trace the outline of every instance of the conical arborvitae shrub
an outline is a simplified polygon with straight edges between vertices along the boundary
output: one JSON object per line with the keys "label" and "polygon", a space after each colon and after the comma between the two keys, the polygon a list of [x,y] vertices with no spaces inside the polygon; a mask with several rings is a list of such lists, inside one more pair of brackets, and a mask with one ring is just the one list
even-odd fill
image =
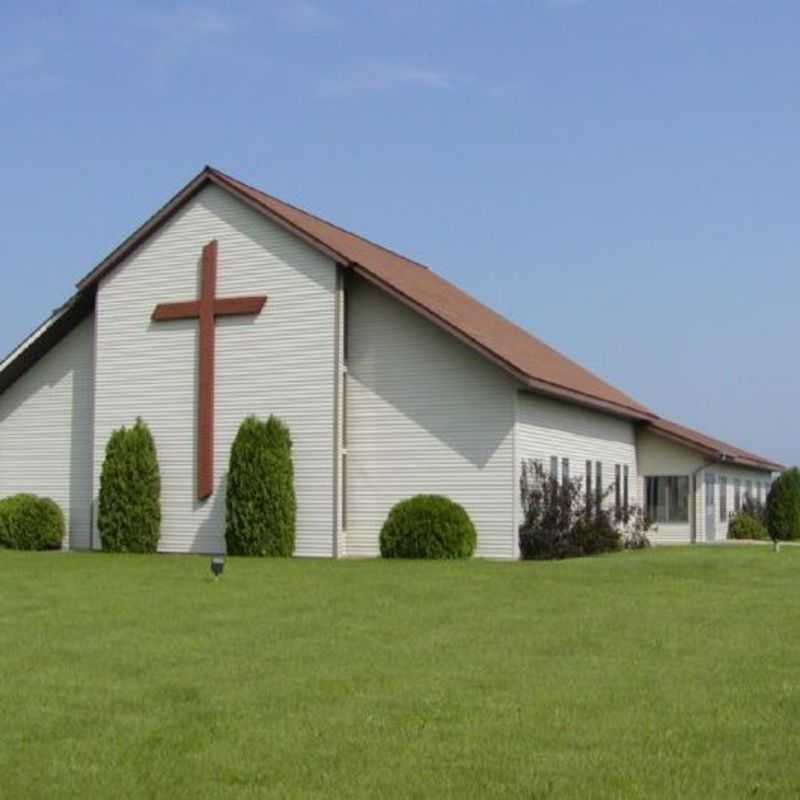
{"label": "conical arborvitae shrub", "polygon": [[771,538],[777,540],[785,540],[800,539],[800,470],[796,467],[785,472],[775,480],[767,498],[767,512],[768,530]]}
{"label": "conical arborvitae shrub", "polygon": [[100,480],[99,505],[97,523],[104,551],[118,552],[149,553],[157,550],[160,535],[161,519],[160,497],[161,489],[160,473],[154,440],[146,424],[139,419],[131,429],[124,427],[112,433],[108,443]]}
{"label": "conical arborvitae shrub", "polygon": [[227,552],[232,555],[288,557],[294,553],[295,535],[296,503],[291,449],[292,445],[288,428],[278,419],[272,415],[266,423],[251,415],[241,424],[232,448],[227,482],[226,505],[226,536]]}

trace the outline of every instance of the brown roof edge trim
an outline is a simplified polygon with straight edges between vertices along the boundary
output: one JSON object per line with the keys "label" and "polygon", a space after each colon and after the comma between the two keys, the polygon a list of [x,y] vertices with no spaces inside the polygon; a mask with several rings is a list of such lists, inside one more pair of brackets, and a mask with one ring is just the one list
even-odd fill
{"label": "brown roof edge trim", "polygon": [[347,265],[356,274],[379,288],[406,305],[478,352],[513,376],[534,391],[570,400],[578,404],[605,411],[614,415],[641,421],[652,421],[658,418],[654,415],[649,415],[622,405],[615,404],[578,391],[539,379],[532,378],[498,355],[441,317],[436,312],[414,300],[390,285],[359,264],[352,263]]}
{"label": "brown roof edge trim", "polygon": [[764,471],[783,471],[785,467],[776,463],[746,458],[705,445],[697,441],[674,432],[667,431],[655,425],[648,425],[645,429],[660,437],[670,440],[701,453],[714,457],[716,461],[736,464],[755,468]]}
{"label": "brown roof edge trim", "polygon": [[77,288],[82,290],[97,283],[123,260],[131,254],[144,240],[155,232],[198,193],[206,184],[211,183],[233,194],[249,207],[266,216],[280,226],[337,262],[343,262],[347,260],[344,256],[313,237],[276,212],[251,198],[232,181],[212,168],[207,166],[185,186],[131,234],[101,262],[76,284]]}
{"label": "brown roof edge trim", "polygon": [[186,204],[202,187],[209,178],[208,168],[205,168],[140,226],[134,231],[104,259],[76,284],[78,290],[83,290],[97,283],[112,269],[138,247],[141,242],[161,227],[170,217],[174,213]]}
{"label": "brown roof edge trim", "polygon": [[378,243],[354,231],[325,219],[298,206],[269,194],[251,184],[229,175],[214,167],[208,167],[213,174],[236,185],[287,207],[298,213],[302,214],[321,224],[336,230],[347,236],[357,239],[366,245],[379,249],[388,254],[431,273],[431,268],[425,264],[402,254],[395,250]]}
{"label": "brown roof edge trim", "polygon": [[347,264],[348,260],[343,254],[336,251],[326,244],[297,226],[276,211],[264,205],[248,195],[237,185],[235,181],[210,167],[207,177],[209,181],[231,193],[247,205],[273,221],[327,256],[338,263]]}
{"label": "brown roof edge trim", "polygon": [[0,395],[10,387],[87,317],[93,313],[95,305],[95,292],[89,292],[76,294],[15,348],[4,360],[5,365],[0,372]]}

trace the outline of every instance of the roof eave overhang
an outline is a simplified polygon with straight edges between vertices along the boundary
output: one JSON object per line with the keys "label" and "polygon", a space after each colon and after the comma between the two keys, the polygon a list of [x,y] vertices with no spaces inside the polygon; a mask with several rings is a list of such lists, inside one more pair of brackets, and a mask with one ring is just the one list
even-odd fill
{"label": "roof eave overhang", "polygon": [[554,397],[628,419],[640,421],[651,421],[657,419],[656,415],[647,413],[625,406],[616,404],[546,381],[532,378],[498,355],[444,319],[433,310],[424,306],[387,283],[366,268],[356,263],[346,265],[355,274],[376,286],[469,346],[513,376],[529,391]]}
{"label": "roof eave overhang", "polygon": [[58,309],[0,363],[0,394],[4,392],[86,318],[94,311],[96,293],[90,289],[77,293]]}
{"label": "roof eave overhang", "polygon": [[785,467],[769,462],[758,461],[741,457],[734,454],[704,445],[689,438],[673,432],[665,430],[655,425],[651,425],[646,429],[654,434],[697,452],[711,459],[715,463],[727,463],[767,472],[783,471]]}

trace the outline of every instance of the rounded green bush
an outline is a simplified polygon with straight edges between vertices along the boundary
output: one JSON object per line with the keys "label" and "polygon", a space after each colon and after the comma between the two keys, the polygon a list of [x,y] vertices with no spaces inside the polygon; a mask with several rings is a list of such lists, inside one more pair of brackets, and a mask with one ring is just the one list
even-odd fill
{"label": "rounded green bush", "polygon": [[279,557],[289,557],[293,554],[295,545],[296,502],[291,448],[292,444],[288,428],[277,418],[272,415],[266,423],[253,416],[243,420],[231,450],[226,497],[226,538],[227,552],[232,555]]}
{"label": "rounded green bush", "polygon": [[136,424],[130,429],[124,427],[113,432],[108,442],[100,480],[97,526],[100,533],[103,550],[113,552],[156,553],[160,536],[161,518],[160,496],[161,492],[160,472],[154,440],[146,424],[138,418]]}
{"label": "rounded green bush", "polygon": [[0,546],[20,550],[49,550],[61,548],[65,535],[65,525],[64,516],[60,508],[53,500],[28,494],[20,494],[0,501]]}
{"label": "rounded green bush", "polygon": [[728,532],[728,538],[736,540],[762,540],[768,538],[767,530],[763,523],[755,517],[751,515],[743,513],[739,513],[732,517],[729,523]]}
{"label": "rounded green bush", "polygon": [[446,559],[469,558],[474,553],[477,537],[475,527],[463,507],[445,497],[436,495],[419,495],[395,504],[381,530],[380,539],[380,551],[383,558],[432,559]]}
{"label": "rounded green bush", "polygon": [[800,539],[800,470],[796,467],[783,473],[774,481],[767,499],[767,511],[768,529],[770,537],[776,540],[787,540]]}

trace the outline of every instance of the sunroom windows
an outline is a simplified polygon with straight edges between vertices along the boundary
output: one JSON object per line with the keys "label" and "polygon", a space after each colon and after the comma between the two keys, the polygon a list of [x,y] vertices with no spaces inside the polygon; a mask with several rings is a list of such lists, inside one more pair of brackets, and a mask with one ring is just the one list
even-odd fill
{"label": "sunroom windows", "polygon": [[658,476],[646,478],[646,500],[647,516],[652,522],[665,524],[689,522],[689,505],[690,485],[689,476]]}

